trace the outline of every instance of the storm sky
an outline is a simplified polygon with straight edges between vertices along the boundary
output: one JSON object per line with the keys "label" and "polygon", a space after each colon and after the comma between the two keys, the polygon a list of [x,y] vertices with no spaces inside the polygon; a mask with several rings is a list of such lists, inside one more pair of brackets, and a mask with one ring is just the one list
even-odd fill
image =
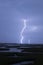
{"label": "storm sky", "polygon": [[20,34],[24,26],[24,21],[21,19],[28,20],[27,22],[26,20],[26,27],[23,33],[23,38],[24,36],[23,43],[30,43],[28,44],[35,43],[33,44],[37,43],[35,44],[39,43],[43,43],[43,0],[0,0],[0,42],[5,43],[20,43],[21,38]]}

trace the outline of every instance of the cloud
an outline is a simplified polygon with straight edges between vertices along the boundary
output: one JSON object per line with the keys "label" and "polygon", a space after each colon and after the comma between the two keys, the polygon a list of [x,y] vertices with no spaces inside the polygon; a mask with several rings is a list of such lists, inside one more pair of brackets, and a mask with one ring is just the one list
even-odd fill
{"label": "cloud", "polygon": [[29,29],[30,32],[34,32],[37,31],[38,27],[36,26],[30,26]]}
{"label": "cloud", "polygon": [[33,26],[35,25],[27,27],[26,32],[39,32],[43,30],[43,26]]}

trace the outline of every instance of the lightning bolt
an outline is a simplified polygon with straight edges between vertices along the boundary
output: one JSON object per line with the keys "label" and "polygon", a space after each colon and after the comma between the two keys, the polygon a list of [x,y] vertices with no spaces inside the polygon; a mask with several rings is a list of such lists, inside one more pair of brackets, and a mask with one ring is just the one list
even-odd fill
{"label": "lightning bolt", "polygon": [[24,25],[21,31],[20,36],[21,36],[20,43],[24,43],[23,42],[24,37],[23,34],[26,28],[26,20],[24,19],[23,21]]}

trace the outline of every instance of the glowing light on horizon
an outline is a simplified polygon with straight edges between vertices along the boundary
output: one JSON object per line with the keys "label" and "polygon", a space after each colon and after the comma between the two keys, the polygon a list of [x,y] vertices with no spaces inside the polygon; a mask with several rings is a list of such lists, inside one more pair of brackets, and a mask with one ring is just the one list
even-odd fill
{"label": "glowing light on horizon", "polygon": [[30,40],[28,40],[29,45],[30,44]]}
{"label": "glowing light on horizon", "polygon": [[25,19],[24,18],[23,23],[24,25],[21,31],[20,36],[21,36],[20,43],[24,43],[23,42],[24,37],[23,34],[27,26],[26,24],[27,20]]}

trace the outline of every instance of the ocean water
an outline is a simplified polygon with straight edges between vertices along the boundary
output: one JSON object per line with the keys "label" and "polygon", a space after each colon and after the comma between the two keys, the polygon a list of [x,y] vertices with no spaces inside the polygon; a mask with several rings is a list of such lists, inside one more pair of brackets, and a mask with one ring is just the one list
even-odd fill
{"label": "ocean water", "polygon": [[18,63],[14,64],[11,65],[25,65],[30,64],[34,64],[34,61],[25,61],[23,62]]}

